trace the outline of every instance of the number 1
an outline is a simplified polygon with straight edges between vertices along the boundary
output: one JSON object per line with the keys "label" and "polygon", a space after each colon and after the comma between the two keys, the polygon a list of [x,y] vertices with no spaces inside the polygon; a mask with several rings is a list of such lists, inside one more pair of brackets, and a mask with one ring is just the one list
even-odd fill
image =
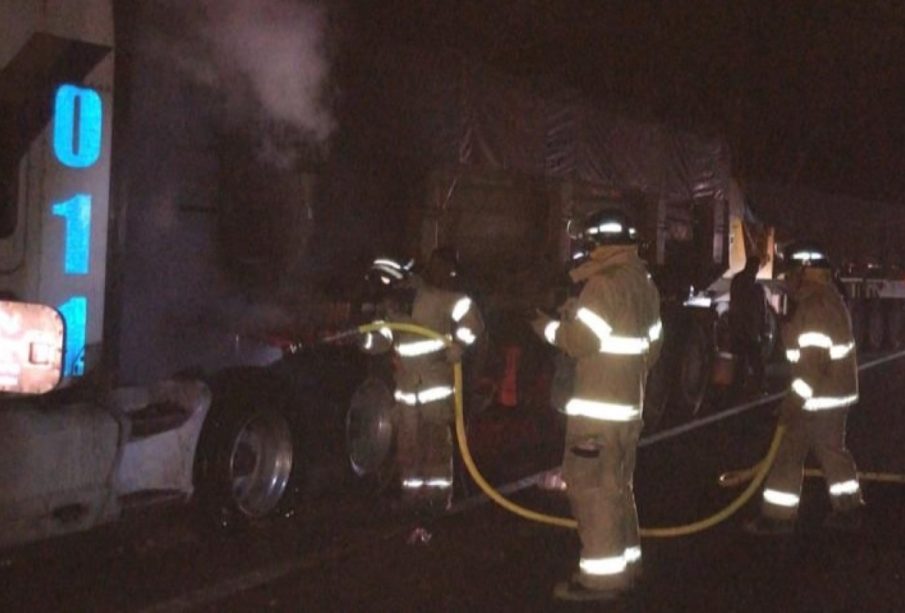
{"label": "number 1", "polygon": [[91,212],[91,197],[86,194],[78,194],[64,202],[53,204],[52,209],[53,214],[64,218],[65,225],[64,271],[66,274],[79,275],[88,274]]}

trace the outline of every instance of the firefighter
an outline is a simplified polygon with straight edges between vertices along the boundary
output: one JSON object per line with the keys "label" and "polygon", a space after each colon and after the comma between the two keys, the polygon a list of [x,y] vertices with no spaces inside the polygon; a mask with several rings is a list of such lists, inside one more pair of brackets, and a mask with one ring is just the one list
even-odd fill
{"label": "firefighter", "polygon": [[583,284],[578,296],[565,304],[560,321],[539,313],[531,325],[538,334],[576,360],[573,390],[564,410],[567,416],[563,474],[572,511],[577,521],[581,547],[578,571],[555,587],[553,596],[566,600],[612,600],[629,591],[640,574],[641,553],[637,515],[632,484],[637,445],[642,427],[643,394],[648,373],[659,355],[662,329],[658,292],[638,254],[637,235],[621,211],[608,209],[590,215],[573,237],[583,241],[589,257],[569,272],[573,282]]}
{"label": "firefighter", "polygon": [[813,452],[823,468],[833,510],[825,522],[828,527],[856,529],[860,524],[863,502],[855,464],[845,444],[845,428],[848,411],[858,400],[856,352],[849,315],[842,298],[833,282],[828,258],[820,246],[802,241],[786,249],[784,260],[789,269],[785,277],[791,303],[789,320],[783,326],[782,335],[792,373],[791,391],[780,406],[780,418],[786,429],[774,462],[765,483],[760,515],[745,525],[747,531],[757,534],[783,534],[792,533],[798,510],[802,486],[803,465],[809,452]]}
{"label": "firefighter", "polygon": [[388,284],[398,287],[391,305],[386,310],[386,321],[415,324],[447,336],[452,343],[447,348],[442,341],[406,332],[396,332],[386,329],[364,336],[364,350],[376,353],[392,347],[397,357],[394,422],[396,433],[396,458],[403,503],[418,506],[425,505],[447,507],[451,501],[453,480],[453,446],[451,427],[454,414],[454,397],[452,364],[461,360],[464,350],[475,343],[483,332],[484,326],[479,310],[470,297],[453,290],[459,264],[457,254],[452,248],[438,248],[432,253],[422,277],[411,273],[397,262],[387,259],[376,259],[372,269],[385,276]]}
{"label": "firefighter", "polygon": [[764,365],[761,346],[767,307],[763,290],[756,280],[756,274],[760,267],[760,259],[756,256],[752,256],[747,259],[745,267],[732,278],[730,289],[729,324],[732,347],[735,358],[735,366],[730,399],[737,399],[749,381],[748,370],[750,366],[753,377],[753,386],[755,391],[759,392],[763,391],[765,382]]}

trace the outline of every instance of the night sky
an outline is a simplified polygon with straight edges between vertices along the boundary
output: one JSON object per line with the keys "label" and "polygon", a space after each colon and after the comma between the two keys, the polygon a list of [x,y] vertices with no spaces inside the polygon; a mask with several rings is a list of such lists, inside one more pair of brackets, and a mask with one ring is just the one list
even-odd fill
{"label": "night sky", "polygon": [[389,41],[452,49],[518,76],[577,87],[594,100],[639,118],[666,121],[678,126],[721,133],[732,147],[736,175],[743,179],[789,183],[862,198],[905,201],[905,4],[880,0],[700,0],[681,2],[576,0],[551,2],[540,0],[424,2],[385,0],[356,6],[359,34],[356,39],[363,49]]}

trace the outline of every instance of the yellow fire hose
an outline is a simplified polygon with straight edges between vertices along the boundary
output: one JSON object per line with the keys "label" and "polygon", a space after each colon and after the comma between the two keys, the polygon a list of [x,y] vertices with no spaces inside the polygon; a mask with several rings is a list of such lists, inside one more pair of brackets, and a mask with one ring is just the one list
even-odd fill
{"label": "yellow fire hose", "polygon": [[[727,488],[737,486],[751,479],[760,470],[760,463],[748,468],[728,471],[720,475],[719,480],[720,485]],[[905,484],[905,475],[901,474],[874,472],[867,471],[863,472],[858,471],[857,478],[861,481],[868,481]],[[824,477],[823,470],[812,468],[806,468],[803,472],[804,477]]]}
{"label": "yellow fire hose", "polygon": [[[456,435],[463,461],[471,477],[488,498],[509,511],[527,519],[555,526],[576,529],[577,521],[571,518],[550,515],[534,511],[521,506],[506,498],[497,491],[484,479],[474,462],[469,449],[465,432],[462,389],[462,375],[461,366],[458,362],[453,365],[454,377],[455,422]],[[775,432],[767,454],[761,462],[749,469],[751,481],[746,489],[726,507],[711,516],[686,525],[640,529],[640,536],[658,538],[684,536],[705,530],[725,520],[745,505],[758,490],[774,459],[784,432],[784,427],[780,425]],[[387,322],[363,325],[357,329],[359,333],[364,334],[385,328],[414,334],[443,341],[447,346],[451,343],[451,339],[427,328],[412,324]]]}

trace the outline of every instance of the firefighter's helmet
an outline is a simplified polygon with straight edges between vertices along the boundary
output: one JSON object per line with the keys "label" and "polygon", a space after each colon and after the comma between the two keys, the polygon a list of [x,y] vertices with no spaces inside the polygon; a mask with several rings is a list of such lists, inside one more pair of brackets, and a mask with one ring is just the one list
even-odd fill
{"label": "firefighter's helmet", "polygon": [[588,215],[582,220],[578,222],[570,222],[569,235],[588,248],[603,245],[634,245],[638,243],[638,234],[636,229],[630,222],[624,212],[616,208],[606,208],[594,212]]}
{"label": "firefighter's helmet", "polygon": [[797,241],[788,245],[783,251],[784,268],[791,270],[805,268],[828,269],[832,266],[826,251],[821,245],[813,241]]}
{"label": "firefighter's helmet", "polygon": [[413,265],[412,261],[404,262],[395,258],[385,257],[378,257],[373,260],[366,275],[366,279],[372,284],[378,288],[389,289],[399,285],[405,281],[411,276],[411,272]]}

